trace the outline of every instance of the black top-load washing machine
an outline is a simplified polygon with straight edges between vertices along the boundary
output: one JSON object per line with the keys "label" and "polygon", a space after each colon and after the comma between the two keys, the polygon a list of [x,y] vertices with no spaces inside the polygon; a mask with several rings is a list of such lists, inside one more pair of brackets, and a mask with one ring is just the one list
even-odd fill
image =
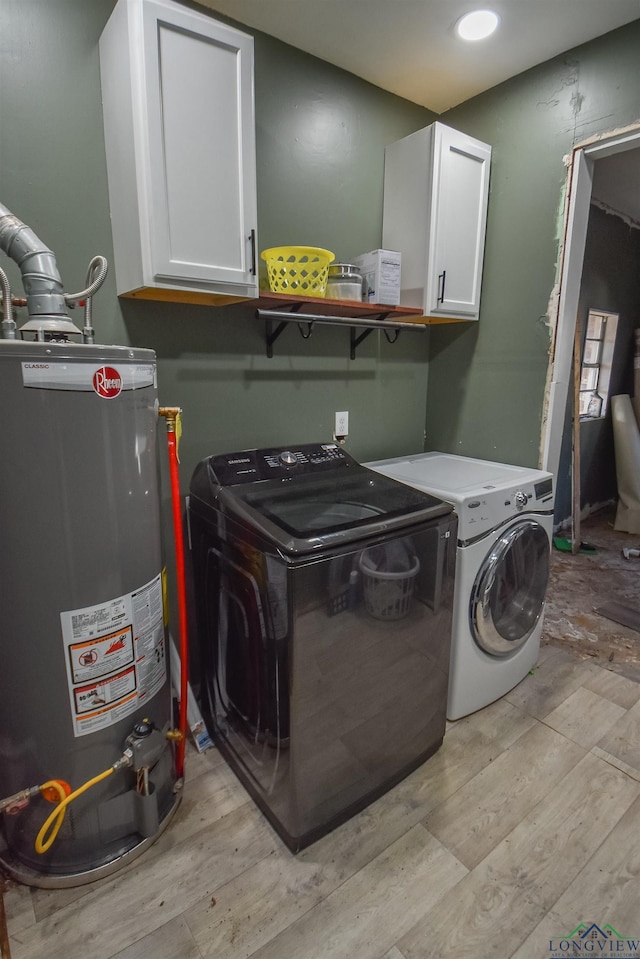
{"label": "black top-load washing machine", "polygon": [[298,851],[370,803],[438,749],[445,729],[457,520],[449,504],[365,468],[334,443],[213,455],[200,462],[192,476],[188,512],[199,647],[201,706],[209,730],[226,760],[291,850]]}

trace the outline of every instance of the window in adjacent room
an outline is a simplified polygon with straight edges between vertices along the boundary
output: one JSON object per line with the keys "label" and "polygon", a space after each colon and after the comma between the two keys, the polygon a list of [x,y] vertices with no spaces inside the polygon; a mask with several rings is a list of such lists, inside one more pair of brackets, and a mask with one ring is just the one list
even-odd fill
{"label": "window in adjacent room", "polygon": [[588,314],[586,334],[583,350],[579,396],[579,414],[582,419],[598,419],[605,416],[608,404],[609,386],[618,320],[618,314],[590,310]]}

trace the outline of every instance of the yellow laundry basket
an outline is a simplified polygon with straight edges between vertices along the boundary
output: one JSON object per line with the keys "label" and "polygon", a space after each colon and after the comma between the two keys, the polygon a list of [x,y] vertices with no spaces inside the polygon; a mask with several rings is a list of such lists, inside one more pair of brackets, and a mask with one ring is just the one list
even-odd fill
{"label": "yellow laundry basket", "polygon": [[266,263],[270,291],[275,292],[320,297],[325,296],[329,265],[335,258],[335,254],[322,248],[295,246],[284,246],[267,249],[261,252],[261,257]]}

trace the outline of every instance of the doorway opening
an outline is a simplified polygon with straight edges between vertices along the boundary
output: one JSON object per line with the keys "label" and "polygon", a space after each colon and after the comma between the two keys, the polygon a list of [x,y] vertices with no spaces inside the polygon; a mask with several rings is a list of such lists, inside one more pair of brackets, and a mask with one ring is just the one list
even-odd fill
{"label": "doorway opening", "polygon": [[[640,123],[627,128],[598,136],[575,147],[569,162],[567,200],[556,317],[550,361],[550,373],[545,408],[541,449],[541,466],[558,476],[565,429],[565,418],[570,389],[574,379],[574,356],[576,321],[584,307],[580,299],[587,234],[589,226],[594,182],[598,161],[636,151],[640,171]],[[605,313],[612,309],[610,303],[600,303]]]}

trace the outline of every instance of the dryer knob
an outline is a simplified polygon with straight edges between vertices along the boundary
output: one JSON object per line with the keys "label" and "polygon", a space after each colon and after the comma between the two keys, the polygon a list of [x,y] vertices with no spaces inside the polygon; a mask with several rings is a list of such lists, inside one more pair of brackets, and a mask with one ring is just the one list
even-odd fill
{"label": "dryer knob", "polygon": [[293,452],[289,451],[285,451],[280,454],[280,460],[283,464],[288,465],[293,465],[297,463],[297,458]]}
{"label": "dryer knob", "polygon": [[515,503],[518,510],[522,510],[527,504],[528,500],[527,494],[523,491],[519,491],[515,493],[514,499]]}

